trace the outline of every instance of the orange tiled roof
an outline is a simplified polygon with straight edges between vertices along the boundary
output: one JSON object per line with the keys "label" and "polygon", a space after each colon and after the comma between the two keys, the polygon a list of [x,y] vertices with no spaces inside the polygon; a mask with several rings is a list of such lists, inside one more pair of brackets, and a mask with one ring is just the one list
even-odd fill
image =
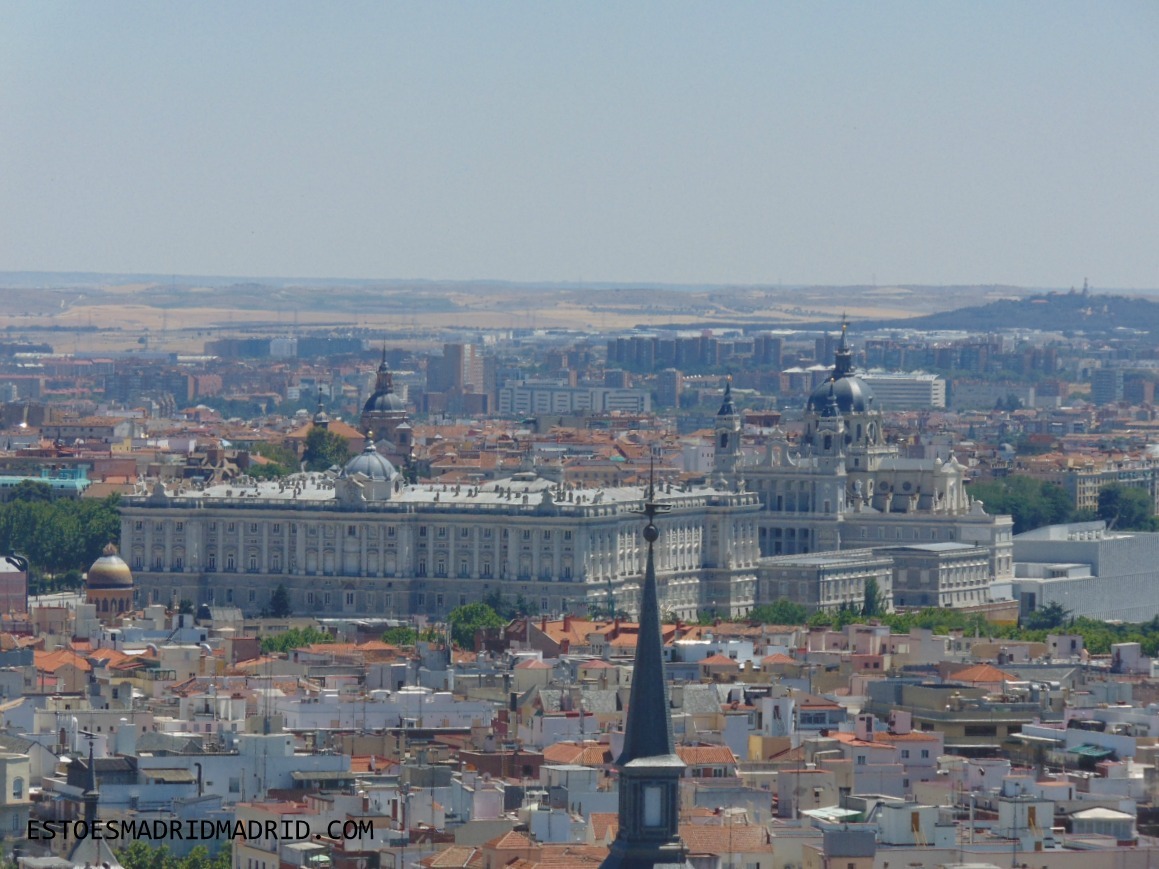
{"label": "orange tiled roof", "polygon": [[983,663],[950,674],[950,678],[954,681],[958,681],[974,683],[998,683],[1006,681],[1014,681],[1016,677],[992,665]]}
{"label": "orange tiled roof", "polygon": [[420,865],[432,869],[460,869],[471,866],[483,865],[482,854],[477,847],[452,845],[420,861]]}
{"label": "orange tiled roof", "polygon": [[593,833],[593,837],[596,842],[610,842],[618,835],[619,823],[618,813],[606,812],[592,812],[589,818]]}
{"label": "orange tiled roof", "polygon": [[546,747],[543,751],[544,762],[554,764],[579,765],[597,767],[608,765],[612,762],[611,751],[607,744],[592,742],[587,742],[580,744],[573,742],[562,742]]}
{"label": "orange tiled roof", "polygon": [[713,666],[728,665],[739,668],[739,665],[737,661],[719,653],[717,653],[701,660],[700,663],[703,667],[704,665]]}
{"label": "orange tiled roof", "polygon": [[761,666],[767,666],[793,664],[799,663],[790,656],[783,653],[775,653],[761,659]]}
{"label": "orange tiled roof", "polygon": [[512,830],[505,834],[489,841],[485,843],[484,847],[491,850],[530,850],[539,847],[536,843],[523,834]]}
{"label": "orange tiled roof", "polygon": [[727,746],[717,745],[688,746],[679,744],[676,748],[677,754],[686,765],[691,766],[718,765],[736,765],[736,759],[733,753]]}
{"label": "orange tiled roof", "polygon": [[87,660],[73,652],[65,649],[60,649],[52,652],[34,651],[34,662],[37,669],[46,672],[54,673],[63,667],[71,665],[85,672],[91,672],[93,668]]}
{"label": "orange tiled roof", "polygon": [[718,855],[767,851],[770,841],[768,832],[762,825],[750,824],[695,824],[680,824],[680,835],[690,853]]}

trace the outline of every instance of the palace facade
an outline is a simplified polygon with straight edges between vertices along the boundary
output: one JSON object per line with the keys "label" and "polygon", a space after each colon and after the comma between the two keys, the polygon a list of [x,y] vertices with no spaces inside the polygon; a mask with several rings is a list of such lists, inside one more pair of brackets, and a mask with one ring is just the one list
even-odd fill
{"label": "palace facade", "polygon": [[[158,484],[149,495],[125,498],[122,508],[122,547],[145,603],[173,604],[179,601],[239,607],[249,615],[266,611],[275,588],[285,585],[295,612],[334,616],[444,616],[455,608],[499,593],[509,599],[522,598],[533,610],[549,613],[611,610],[634,617],[638,611],[645,553],[638,517],[645,495],[643,488],[572,489],[528,471],[481,485],[408,484],[369,440],[364,450],[338,474],[301,474],[282,480],[170,489]],[[704,609],[735,616],[749,611],[756,593],[758,500],[753,494],[711,487],[663,491],[669,510],[657,521],[663,532],[656,553],[660,600],[665,611],[689,620]]]}

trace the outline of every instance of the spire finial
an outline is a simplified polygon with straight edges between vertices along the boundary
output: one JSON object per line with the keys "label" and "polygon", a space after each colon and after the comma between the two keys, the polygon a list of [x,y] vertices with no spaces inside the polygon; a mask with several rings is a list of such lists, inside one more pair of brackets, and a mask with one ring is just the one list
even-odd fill
{"label": "spire finial", "polygon": [[848,321],[844,312],[842,316],[841,333],[838,347],[835,353],[835,364],[832,379],[836,380],[852,373],[853,368],[852,359],[852,352],[848,344],[847,335]]}

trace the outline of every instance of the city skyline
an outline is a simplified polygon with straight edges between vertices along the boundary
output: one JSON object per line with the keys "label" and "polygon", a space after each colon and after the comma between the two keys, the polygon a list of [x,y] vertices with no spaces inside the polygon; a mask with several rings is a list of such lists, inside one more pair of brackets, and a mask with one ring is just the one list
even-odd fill
{"label": "city skyline", "polygon": [[1152,143],[1159,137],[1159,12],[1145,4],[1031,4],[981,10],[916,4],[802,6],[655,4],[548,9],[521,3],[469,6],[209,4],[187,9],[119,2],[99,6],[2,4],[8,26],[0,37],[0,179],[1,270],[601,283],[1073,286],[1088,275],[1096,286],[1134,289],[1156,286],[1159,257],[1149,242],[1159,225]]}

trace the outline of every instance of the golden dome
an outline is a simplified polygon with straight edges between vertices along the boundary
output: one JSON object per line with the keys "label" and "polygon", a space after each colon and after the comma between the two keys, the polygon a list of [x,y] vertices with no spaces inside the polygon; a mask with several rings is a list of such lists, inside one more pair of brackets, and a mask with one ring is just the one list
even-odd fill
{"label": "golden dome", "polygon": [[118,554],[116,547],[111,543],[104,548],[102,556],[95,561],[89,569],[86,578],[87,589],[108,589],[133,588],[133,578],[128,565]]}

